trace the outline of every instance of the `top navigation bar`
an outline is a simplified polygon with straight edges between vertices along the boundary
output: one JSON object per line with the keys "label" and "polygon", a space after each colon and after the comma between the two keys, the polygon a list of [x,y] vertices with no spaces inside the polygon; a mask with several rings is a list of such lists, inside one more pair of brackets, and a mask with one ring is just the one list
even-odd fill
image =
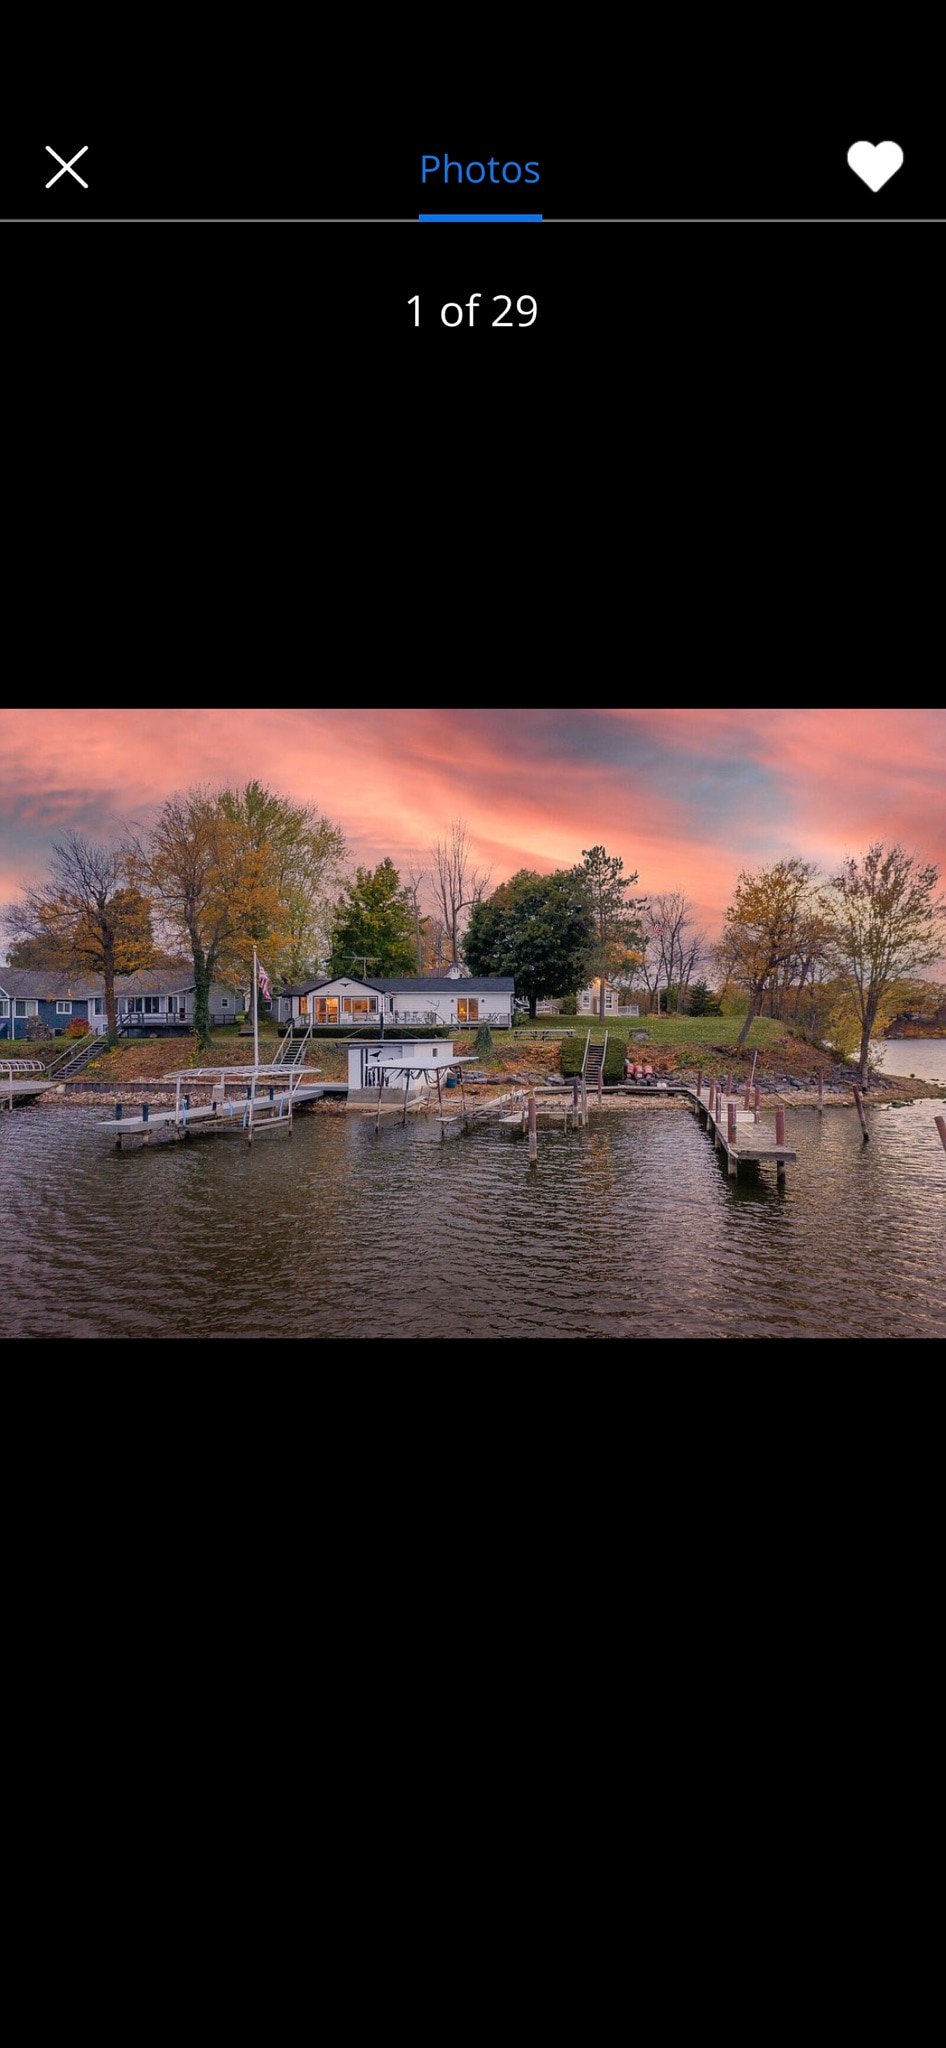
{"label": "top navigation bar", "polygon": [[636,127],[632,148],[614,140],[548,142],[539,136],[427,137],[376,148],[329,149],[293,136],[227,138],[209,134],[101,132],[91,128],[0,141],[0,218],[8,222],[240,223],[517,225],[526,228],[567,223],[719,221],[941,221],[946,219],[946,156],[938,135],[900,120],[885,132],[822,123],[788,139],[746,122],[702,133]]}

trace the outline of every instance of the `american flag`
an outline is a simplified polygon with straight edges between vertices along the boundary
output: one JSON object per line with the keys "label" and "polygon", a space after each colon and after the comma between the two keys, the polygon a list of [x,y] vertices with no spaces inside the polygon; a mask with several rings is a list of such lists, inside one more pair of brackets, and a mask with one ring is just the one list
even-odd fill
{"label": "american flag", "polygon": [[270,979],[262,963],[258,963],[258,980],[259,988],[264,1000],[268,1003],[272,1001],[272,991]]}

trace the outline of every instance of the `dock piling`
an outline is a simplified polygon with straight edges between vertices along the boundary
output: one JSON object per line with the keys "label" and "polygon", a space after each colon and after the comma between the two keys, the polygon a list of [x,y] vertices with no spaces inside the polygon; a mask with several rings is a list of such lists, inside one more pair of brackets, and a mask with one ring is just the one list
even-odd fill
{"label": "dock piling", "polygon": [[855,1084],[853,1091],[855,1101],[862,1130],[864,1143],[869,1141],[869,1132],[860,1089]]}

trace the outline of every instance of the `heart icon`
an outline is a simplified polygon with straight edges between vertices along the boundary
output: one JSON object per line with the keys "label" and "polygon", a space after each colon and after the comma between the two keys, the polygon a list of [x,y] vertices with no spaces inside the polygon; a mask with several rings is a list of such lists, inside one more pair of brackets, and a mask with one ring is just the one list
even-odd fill
{"label": "heart icon", "polygon": [[876,145],[862,140],[854,144],[849,150],[847,160],[852,170],[876,193],[895,175],[904,162],[904,152],[897,143],[887,140]]}

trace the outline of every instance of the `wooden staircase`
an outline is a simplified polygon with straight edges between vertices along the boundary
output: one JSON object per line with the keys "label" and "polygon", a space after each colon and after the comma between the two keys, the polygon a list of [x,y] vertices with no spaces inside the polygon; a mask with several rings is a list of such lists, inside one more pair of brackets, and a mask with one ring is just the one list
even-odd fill
{"label": "wooden staircase", "polygon": [[608,1038],[607,1030],[601,1042],[593,1042],[589,1031],[585,1052],[582,1071],[586,1089],[598,1089],[602,1082]]}

